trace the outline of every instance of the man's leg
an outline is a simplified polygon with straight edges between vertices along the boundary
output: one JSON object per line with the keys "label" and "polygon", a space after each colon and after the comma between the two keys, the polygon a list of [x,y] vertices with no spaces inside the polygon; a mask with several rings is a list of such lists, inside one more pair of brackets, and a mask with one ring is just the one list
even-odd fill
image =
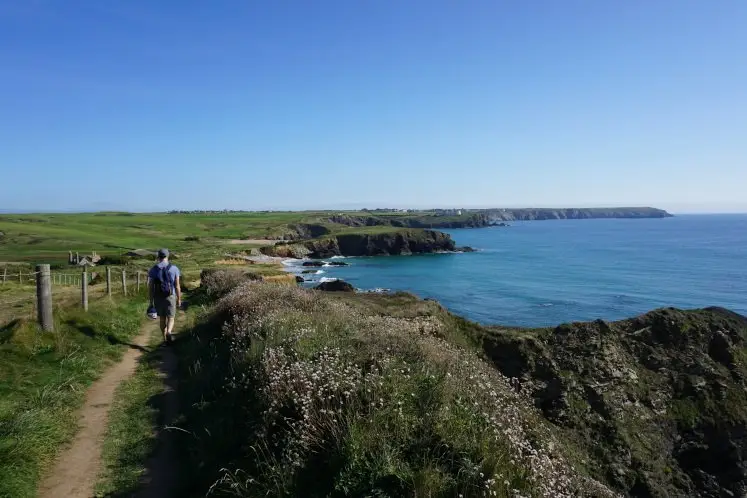
{"label": "man's leg", "polygon": [[175,322],[176,310],[176,297],[172,294],[167,300],[167,323],[166,327],[165,338],[168,339],[173,331]]}
{"label": "man's leg", "polygon": [[166,340],[168,329],[168,325],[169,317],[163,315],[159,317],[160,319],[160,329],[163,335],[164,339],[165,340]]}

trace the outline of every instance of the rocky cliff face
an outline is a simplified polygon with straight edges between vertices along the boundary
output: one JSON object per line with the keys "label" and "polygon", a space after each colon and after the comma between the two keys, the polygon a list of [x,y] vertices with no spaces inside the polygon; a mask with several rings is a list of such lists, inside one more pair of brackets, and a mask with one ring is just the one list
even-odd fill
{"label": "rocky cliff face", "polygon": [[[260,249],[265,255],[296,258],[308,257],[313,258],[326,258],[334,256],[366,256],[389,255],[408,255],[452,251],[459,250],[449,235],[441,232],[429,230],[393,230],[392,232],[374,233],[351,233],[325,237],[292,244],[278,244]],[[460,248],[465,251],[471,248]]]}
{"label": "rocky cliff face", "polygon": [[518,378],[545,416],[555,425],[578,454],[577,465],[583,465],[596,477],[629,496],[677,497],[682,496],[745,496],[747,487],[747,319],[723,309],[713,308],[693,311],[662,309],[632,319],[610,323],[601,321],[563,325],[553,329],[519,331],[495,328],[482,338],[482,347],[498,369],[508,376]]}
{"label": "rocky cliff face", "polygon": [[309,256],[313,258],[324,258],[337,255],[350,256],[405,255],[452,251],[456,250],[456,245],[449,235],[441,232],[426,230],[404,230],[391,232],[366,234],[362,233],[340,234],[333,237],[309,241],[304,244],[310,251]]}

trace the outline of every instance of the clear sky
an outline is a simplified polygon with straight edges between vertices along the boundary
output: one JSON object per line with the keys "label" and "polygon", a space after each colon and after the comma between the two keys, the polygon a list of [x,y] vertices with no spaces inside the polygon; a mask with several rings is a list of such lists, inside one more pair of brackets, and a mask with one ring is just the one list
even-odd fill
{"label": "clear sky", "polygon": [[651,205],[678,211],[747,211],[747,2],[743,0],[478,1],[414,0],[327,1],[5,0],[0,3],[0,209],[57,210],[124,209],[130,210],[470,206],[552,206]]}

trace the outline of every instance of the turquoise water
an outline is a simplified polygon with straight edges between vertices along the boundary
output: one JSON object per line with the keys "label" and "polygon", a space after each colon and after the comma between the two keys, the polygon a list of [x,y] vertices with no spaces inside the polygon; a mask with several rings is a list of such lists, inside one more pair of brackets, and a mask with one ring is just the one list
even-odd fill
{"label": "turquoise water", "polygon": [[547,326],[569,321],[601,319],[609,320],[625,318],[664,306],[691,308],[716,305],[747,314],[747,215],[685,215],[672,218],[635,220],[567,220],[512,223],[510,227],[448,231],[459,245],[468,245],[480,250],[476,253],[394,257],[346,258],[349,267],[327,268],[314,278],[341,278],[362,289],[382,288],[411,291],[420,296],[434,298],[454,312],[481,323],[530,326]]}

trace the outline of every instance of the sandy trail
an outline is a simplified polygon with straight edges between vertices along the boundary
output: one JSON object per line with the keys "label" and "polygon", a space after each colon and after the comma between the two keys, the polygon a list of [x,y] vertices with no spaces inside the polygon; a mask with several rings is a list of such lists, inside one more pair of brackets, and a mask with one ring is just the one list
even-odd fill
{"label": "sandy trail", "polygon": [[107,428],[108,416],[117,386],[134,373],[139,358],[145,350],[151,335],[158,330],[158,322],[148,322],[142,328],[140,332],[123,356],[122,360],[111,367],[88,389],[85,402],[79,413],[79,423],[80,429],[70,445],[61,452],[51,470],[41,483],[38,494],[39,498],[91,498],[99,471],[103,438]]}

